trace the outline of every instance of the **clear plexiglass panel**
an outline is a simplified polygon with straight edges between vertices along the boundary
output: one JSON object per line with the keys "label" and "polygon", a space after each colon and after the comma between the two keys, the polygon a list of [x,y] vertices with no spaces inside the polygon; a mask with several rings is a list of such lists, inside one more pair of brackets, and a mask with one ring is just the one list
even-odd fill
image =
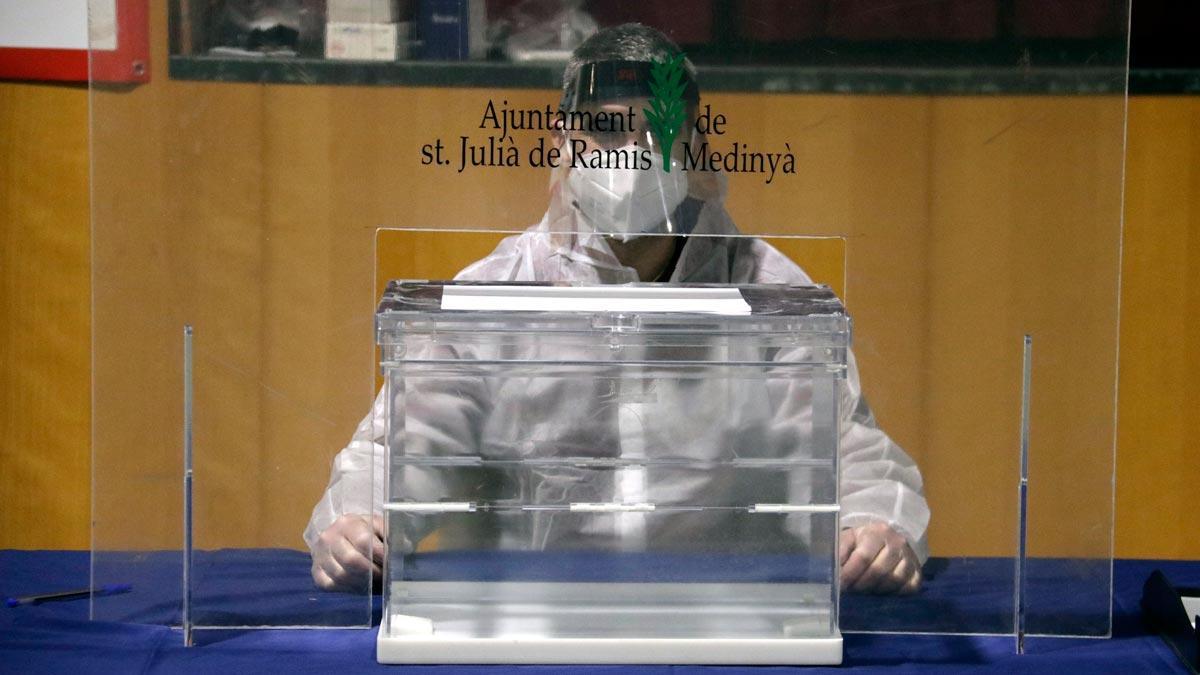
{"label": "clear plexiglass panel", "polygon": [[[1110,631],[1113,455],[1128,7],[1121,0],[944,0],[913,5],[879,0],[793,2],[697,0],[686,9],[665,1],[370,3],[383,14],[345,14],[348,3],[150,2],[151,81],[136,86],[91,82],[94,582],[134,584],[134,592],[93,601],[95,617],[178,624],[183,606],[183,326],[193,325],[192,620],[201,625],[368,626],[379,620],[371,539],[407,516],[382,512],[384,459],[370,410],[383,385],[373,326],[376,307],[388,279],[548,280],[585,282],[776,283],[807,279],[830,285],[853,318],[854,418],[841,476],[843,532],[881,521],[903,540],[924,570],[919,590],[909,594],[842,593],[840,629],[1014,634],[1019,601],[1028,633],[1104,636]],[[342,514],[359,518],[352,528],[367,569],[336,590],[321,590],[310,549]],[[1023,341],[1032,336],[1025,574],[1017,580]],[[662,53],[604,37],[629,20],[659,29],[677,45]],[[594,33],[602,37],[578,53],[577,69],[564,60]],[[460,567],[432,571],[463,583]],[[879,480],[871,456],[893,468]],[[439,3],[456,10],[438,24]]]}

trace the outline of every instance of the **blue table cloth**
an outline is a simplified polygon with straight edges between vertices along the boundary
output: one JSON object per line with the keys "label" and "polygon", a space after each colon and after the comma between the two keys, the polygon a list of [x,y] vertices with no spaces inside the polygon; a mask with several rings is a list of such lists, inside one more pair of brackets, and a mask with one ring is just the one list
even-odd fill
{"label": "blue table cloth", "polygon": [[[96,599],[98,621],[87,620],[87,600],[0,609],[0,672],[123,672],[355,672],[372,669],[427,673],[664,673],[865,672],[884,669],[894,672],[1047,673],[1187,673],[1172,651],[1142,626],[1138,606],[1143,581],[1157,567],[1178,585],[1200,585],[1200,562],[1116,561],[1114,572],[1112,639],[1029,639],[1026,655],[1015,655],[1012,637],[846,634],[844,666],[837,668],[754,668],[682,666],[406,666],[379,666],[375,661],[375,629],[203,631],[196,647],[183,647],[180,630],[133,621],[178,621],[179,554],[161,552],[146,554],[107,554],[97,560],[98,581],[127,581],[135,585],[132,593]],[[240,626],[263,620],[355,624],[378,619],[379,599],[316,592],[307,578],[306,555],[296,551],[238,550],[197,555],[196,616],[209,623]],[[1011,585],[1004,585],[1006,560],[958,559],[934,562],[926,588],[917,602],[853,596],[843,598],[843,626],[862,624],[867,616],[887,615],[888,602],[904,602],[908,615],[923,622],[944,619],[948,627],[967,614],[974,623],[994,621],[994,628],[1003,630],[1009,620],[1004,600],[1011,597]],[[89,576],[89,554],[75,551],[0,551],[0,596],[14,596],[87,586]],[[1069,623],[1075,606],[1094,618],[1095,599],[1072,592],[1052,599]],[[1031,597],[1044,600],[1055,595],[1053,572],[1035,574]],[[123,574],[128,578],[99,578]]]}

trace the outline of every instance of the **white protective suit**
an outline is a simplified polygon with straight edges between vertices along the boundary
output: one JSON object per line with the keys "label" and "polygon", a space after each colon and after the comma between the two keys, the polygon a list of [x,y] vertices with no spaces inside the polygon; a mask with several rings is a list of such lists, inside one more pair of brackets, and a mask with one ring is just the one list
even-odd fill
{"label": "white protective suit", "polygon": [[[841,527],[850,527],[882,521],[906,538],[922,563],[929,556],[925,537],[930,512],[923,494],[921,473],[913,460],[878,427],[862,393],[852,352],[848,372],[841,388]],[[567,202],[562,189],[564,169],[552,176],[550,207],[542,221],[522,234],[504,239],[492,254],[459,272],[457,280],[610,283],[638,282],[636,271],[618,262],[604,236],[599,236]],[[692,234],[685,242],[669,280],[673,283],[788,284],[812,283],[806,274],[780,252],[760,239],[740,236],[724,208],[725,180],[721,174],[692,174],[689,183],[689,197],[671,217],[686,224],[682,231]],[[561,436],[622,433],[599,426],[581,430],[580,402],[568,400],[572,395],[587,395],[586,384],[564,383],[563,388],[541,391],[513,390],[508,401],[478,403],[477,396],[455,396],[446,391],[435,392],[426,403],[460,430],[439,435],[451,437],[451,443],[509,447],[519,424],[505,419],[516,410],[537,410],[540,425]],[[314,510],[304,536],[312,548],[321,532],[342,515],[379,513],[384,496],[384,415],[386,403],[382,391],[372,412],[359,425],[350,443],[335,457],[329,486]],[[720,407],[729,392],[675,397],[692,408],[681,419],[736,418],[751,415]],[[714,489],[702,482],[679,486],[671,497]],[[462,454],[479,454],[479,447],[463,447]],[[597,447],[614,441],[596,438]],[[480,420],[491,411],[497,419]],[[701,456],[710,449],[696,448]]]}

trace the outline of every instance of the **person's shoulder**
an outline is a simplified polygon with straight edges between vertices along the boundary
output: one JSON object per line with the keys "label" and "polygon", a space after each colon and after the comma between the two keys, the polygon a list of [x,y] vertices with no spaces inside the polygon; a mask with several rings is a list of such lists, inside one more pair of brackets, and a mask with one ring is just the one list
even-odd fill
{"label": "person's shoulder", "polygon": [[812,280],[802,267],[769,243],[758,237],[747,237],[740,240],[742,250],[739,257],[743,256],[750,262],[748,283],[757,283],[812,284]]}
{"label": "person's shoulder", "polygon": [[[528,254],[530,247],[538,238],[540,225],[534,225],[519,234],[514,234],[504,237],[489,254],[465,267],[454,277],[458,281],[488,281],[511,278],[509,271],[520,268],[520,261]],[[486,232],[479,235],[486,236]]]}
{"label": "person's shoulder", "polygon": [[730,252],[730,282],[739,283],[812,284],[811,277],[797,264],[769,243],[756,236],[744,236],[722,204],[718,203],[706,203],[700,215],[697,229],[700,233],[730,237],[725,241],[733,241],[726,250]]}

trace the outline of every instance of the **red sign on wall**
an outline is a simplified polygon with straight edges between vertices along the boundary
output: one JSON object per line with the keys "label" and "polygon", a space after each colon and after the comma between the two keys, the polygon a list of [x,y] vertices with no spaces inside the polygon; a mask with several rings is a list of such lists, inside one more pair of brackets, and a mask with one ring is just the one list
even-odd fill
{"label": "red sign on wall", "polygon": [[0,0],[0,79],[88,82],[90,68],[93,82],[140,83],[149,81],[148,0]]}

